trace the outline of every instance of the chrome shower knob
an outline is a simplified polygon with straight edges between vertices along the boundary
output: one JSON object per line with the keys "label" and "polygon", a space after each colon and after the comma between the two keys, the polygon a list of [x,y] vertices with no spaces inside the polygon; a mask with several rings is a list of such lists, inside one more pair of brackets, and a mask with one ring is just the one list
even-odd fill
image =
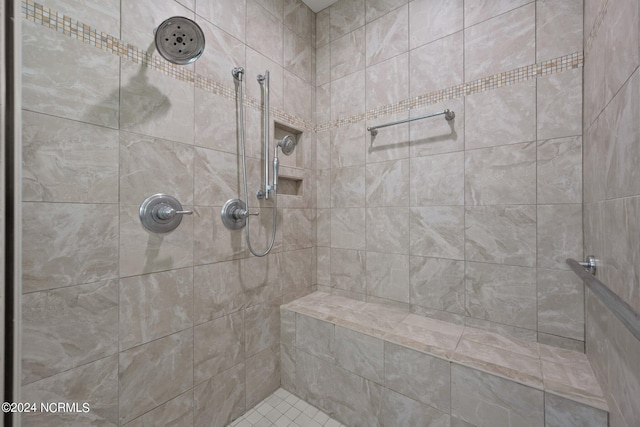
{"label": "chrome shower knob", "polygon": [[149,197],[140,205],[139,215],[142,225],[149,231],[157,233],[167,233],[172,231],[180,225],[183,215],[191,215],[194,211],[187,210],[183,210],[179,201],[175,197],[160,193]]}

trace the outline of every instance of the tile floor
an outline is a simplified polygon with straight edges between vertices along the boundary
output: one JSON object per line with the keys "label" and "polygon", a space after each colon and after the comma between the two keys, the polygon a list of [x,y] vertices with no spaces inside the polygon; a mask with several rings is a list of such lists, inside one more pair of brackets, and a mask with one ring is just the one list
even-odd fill
{"label": "tile floor", "polygon": [[251,409],[243,416],[231,423],[228,427],[346,427],[308,403],[285,390],[281,388],[268,397]]}

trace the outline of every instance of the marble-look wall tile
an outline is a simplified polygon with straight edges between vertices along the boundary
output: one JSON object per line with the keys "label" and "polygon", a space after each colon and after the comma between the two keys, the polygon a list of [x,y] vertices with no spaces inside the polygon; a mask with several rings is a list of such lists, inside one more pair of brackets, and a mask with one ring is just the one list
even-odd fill
{"label": "marble-look wall tile", "polygon": [[410,259],[410,300],[411,304],[458,314],[464,314],[465,308],[464,262],[444,259],[417,257],[413,255]]}
{"label": "marble-look wall tile", "polygon": [[119,125],[120,101],[120,58],[77,40],[70,40],[68,36],[51,30],[35,23],[24,22],[22,26],[22,107],[28,110],[117,129]]}
{"label": "marble-look wall tile", "polygon": [[201,265],[241,258],[246,256],[246,249],[244,231],[240,232],[237,230],[230,230],[225,227],[220,218],[221,207],[195,207],[193,216],[194,226],[194,265]]}
{"label": "marble-look wall tile", "polygon": [[234,312],[244,307],[246,298],[240,286],[240,265],[239,261],[230,261],[200,266],[194,268],[194,320],[195,324],[203,323]]}
{"label": "marble-look wall tile", "polygon": [[331,15],[330,17],[331,8],[328,7],[320,11],[315,14],[316,26],[316,35],[315,33],[316,48],[322,47],[329,43],[331,39]]}
{"label": "marble-look wall tile", "polygon": [[[640,162],[640,149],[636,141],[640,131],[640,123],[637,119],[640,114],[640,100],[637,95],[640,91],[640,70],[636,70],[608,106],[605,111],[605,136],[613,148],[613,159],[605,158],[610,163],[606,163],[602,160],[595,164],[599,167],[606,167],[606,192],[607,198],[615,198],[640,195],[640,188],[638,170],[635,166]],[[601,140],[595,143],[602,144]]]}
{"label": "marble-look wall tile", "polygon": [[175,197],[184,205],[193,204],[193,177],[194,153],[192,147],[183,144],[127,132],[120,132],[120,203],[140,205],[149,195],[168,192],[171,196]]}
{"label": "marble-look wall tile", "polygon": [[330,19],[330,40],[332,41],[364,25],[365,23],[365,0],[340,0],[329,7]]}
{"label": "marble-look wall tile", "polygon": [[410,303],[409,274],[409,256],[375,252],[366,252],[366,278],[367,294],[373,296],[406,303]]}
{"label": "marble-look wall tile", "polygon": [[473,317],[464,317],[464,324],[467,326],[492,332],[522,340],[532,342],[536,342],[538,334],[536,330],[527,329],[501,323],[493,322],[488,320],[480,319]]}
{"label": "marble-look wall tile", "polygon": [[[249,307],[258,304],[264,304],[272,301],[281,295],[283,291],[283,267],[282,256],[273,253],[263,257],[256,257],[252,256],[240,260],[238,268],[238,279],[235,285],[243,294],[246,306]],[[302,249],[298,251],[304,256],[308,249]],[[292,259],[296,257],[294,252],[289,254]]]}
{"label": "marble-look wall tile", "polygon": [[242,41],[245,41],[245,24],[247,5],[247,0],[223,0],[214,2],[197,2],[196,7],[196,13],[211,22],[215,25]]}
{"label": "marble-look wall tile", "polygon": [[409,53],[404,53],[366,68],[366,106],[367,110],[381,106],[396,103],[406,99],[409,95]]}
{"label": "marble-look wall tile", "polygon": [[260,402],[269,396],[280,387],[280,346],[276,345],[261,352],[251,357],[246,360],[246,408],[253,408]]}
{"label": "marble-look wall tile", "polygon": [[193,333],[190,329],[128,350],[119,354],[119,415],[121,423],[125,423],[163,403],[183,393],[193,386]]}
{"label": "marble-look wall tile", "polygon": [[346,76],[356,71],[365,69],[365,28],[361,27],[331,42],[330,47],[330,80],[336,80]]}
{"label": "marble-look wall tile", "polygon": [[[193,176],[194,185],[194,203],[199,206],[223,206],[228,199],[237,198],[240,193],[241,187],[239,173],[241,174],[241,165],[238,165],[238,157],[234,154],[201,148],[195,148]],[[247,170],[260,170],[260,168],[255,169],[250,166],[258,163],[247,160]],[[248,171],[247,176],[249,183],[252,182],[250,173]]]}
{"label": "marble-look wall tile", "polygon": [[[288,113],[309,121],[313,119],[312,109],[313,103],[313,96],[314,88],[308,83],[299,77],[285,70],[284,75],[284,87],[288,88],[284,92],[283,105],[281,109]],[[289,158],[293,159],[302,152],[299,148],[293,157]],[[283,160],[283,164],[286,164],[287,160]]]}
{"label": "marble-look wall tile", "polygon": [[578,204],[570,205],[537,205],[537,267],[550,268],[569,270],[569,266],[565,262],[567,258],[582,259],[583,242],[582,233],[582,205]]}
{"label": "marble-look wall tile", "polygon": [[451,100],[411,110],[411,117],[418,117],[445,109],[449,109],[454,112],[456,116],[454,120],[448,122],[446,119],[418,120],[410,123],[411,157],[416,157],[460,151],[464,150],[465,144],[465,100],[460,99],[456,100]]}
{"label": "marble-look wall tile", "polygon": [[536,270],[531,268],[467,262],[465,268],[465,305],[467,314],[477,318],[528,329],[535,330],[537,324],[536,301]]}
{"label": "marble-look wall tile", "polygon": [[[229,72],[235,67],[245,66],[245,45],[239,40],[217,26],[212,24],[208,21],[197,16],[195,21],[202,27],[206,42],[206,53],[201,56],[195,63],[195,69],[196,73],[207,77],[217,82],[226,84],[228,86],[233,86],[233,78]],[[211,114],[209,118],[214,119],[215,115]],[[209,53],[215,51],[215,56]],[[200,104],[196,101],[196,108]]]}
{"label": "marble-look wall tile", "polygon": [[[355,114],[364,113],[366,108],[365,71],[361,70],[339,79],[332,81],[331,86],[331,119],[336,120],[350,116]],[[357,126],[363,128],[359,123],[351,126]]]}
{"label": "marble-look wall tile", "polygon": [[584,341],[584,284],[573,272],[542,269],[538,269],[537,275],[538,311],[538,329],[543,332],[577,340]]}
{"label": "marble-look wall tile", "polygon": [[[471,95],[465,97],[465,148],[470,149],[532,141],[536,140],[536,80],[530,80],[525,82]],[[497,121],[496,117],[501,117]]]}
{"label": "marble-look wall tile", "polygon": [[536,143],[523,143],[469,151],[465,152],[465,170],[464,175],[465,201],[466,205],[525,204],[536,204]]}
{"label": "marble-look wall tile", "polygon": [[366,167],[365,181],[366,185],[366,206],[371,207],[400,207],[409,205],[409,175],[410,169],[408,160],[393,161],[369,164]]}
{"label": "marble-look wall tile", "polygon": [[412,50],[410,54],[410,96],[414,97],[446,88],[461,85],[464,81],[464,53],[463,32],[459,31],[451,35],[436,40]]}
{"label": "marble-look wall tile", "polygon": [[463,29],[463,0],[441,0],[429,1],[419,0],[409,2],[409,37],[410,49],[414,49],[422,45],[441,38]]}
{"label": "marble-look wall tile", "polygon": [[183,269],[147,275],[121,279],[119,285],[119,339],[121,351],[188,328],[193,325],[192,315],[193,309],[193,272],[191,268]]}
{"label": "marble-look wall tile", "polygon": [[[326,93],[330,94],[331,68],[331,44],[327,44],[316,48],[316,63],[315,68],[316,88],[317,106],[323,106],[328,111],[322,112],[322,116],[317,116],[316,123],[323,123],[330,120],[330,113],[329,109],[330,103],[330,98],[328,102],[323,100],[328,97]],[[323,89],[319,88],[323,85]],[[322,93],[322,99],[320,97]]]}
{"label": "marble-look wall tile", "polygon": [[366,266],[365,252],[353,250],[336,249],[332,248],[330,254],[330,260],[331,286],[335,288],[363,294],[365,293],[366,279]]}
{"label": "marble-look wall tile", "polygon": [[224,427],[230,422],[243,414],[246,408],[245,402],[246,390],[245,382],[246,376],[244,362],[239,364],[215,377],[194,387],[194,425],[197,427]]}
{"label": "marble-look wall tile", "polygon": [[31,293],[23,296],[22,313],[23,330],[22,361],[22,383],[27,384],[52,376],[56,374],[116,353],[117,349],[118,288],[115,279],[93,284],[68,287],[54,290]]}
{"label": "marble-look wall tile", "polygon": [[463,206],[436,206],[432,207],[411,208],[410,227],[410,254],[431,257],[464,260],[465,245],[464,226],[465,215]]}
{"label": "marble-look wall tile", "polygon": [[22,260],[23,278],[23,293],[99,281],[116,277],[118,273],[118,209],[116,205],[100,204],[24,203],[23,208]]}
{"label": "marble-look wall tile", "polygon": [[503,14],[531,2],[531,0],[466,0],[464,7],[464,21],[466,27],[478,24],[478,23]]}
{"label": "marble-look wall tile", "polygon": [[118,132],[114,130],[46,115],[22,111],[22,134],[23,141],[22,154],[23,159],[22,172],[22,201],[93,203],[118,203]]}
{"label": "marble-look wall tile", "polygon": [[[282,109],[284,105],[284,70],[281,63],[276,62],[275,58],[268,57],[247,45],[246,50],[246,57],[247,73],[251,72],[254,76],[260,74],[262,76],[267,69],[270,73],[270,104],[271,108],[277,108]],[[245,84],[245,94],[256,99],[262,99],[262,86],[258,84],[252,79],[254,84]]]}
{"label": "marble-look wall tile", "polygon": [[406,223],[406,212],[393,208],[366,208],[366,250],[371,251],[405,254],[409,254],[409,228]]}
{"label": "marble-look wall tile", "polygon": [[538,141],[537,146],[537,203],[580,203],[582,199],[582,138],[578,136],[566,138]]}
{"label": "marble-look wall tile", "polygon": [[537,139],[547,139],[578,135],[582,134],[582,68],[577,68],[543,78],[537,79]]}
{"label": "marble-look wall tile", "polygon": [[316,220],[317,225],[316,232],[316,245],[319,247],[331,247],[331,209],[317,209],[316,212],[317,219]]}
{"label": "marble-look wall tile", "polygon": [[311,209],[284,209],[283,216],[283,229],[284,250],[292,250],[312,247],[315,242],[315,211]]}
{"label": "marble-look wall tile", "polygon": [[280,313],[279,306],[281,302],[279,298],[267,303],[255,305],[245,310],[245,353],[248,358],[276,345],[279,344],[280,328]]}
{"label": "marble-look wall tile", "polygon": [[316,208],[320,209],[329,208],[331,207],[331,179],[332,171],[329,169],[320,169],[316,171]]}
{"label": "marble-look wall tile", "polygon": [[366,0],[365,9],[366,18],[366,22],[368,23],[386,14],[392,10],[397,8],[407,3],[409,0]]}
{"label": "marble-look wall tile", "polygon": [[332,168],[336,168],[350,166],[361,165],[365,163],[365,153],[366,149],[365,144],[365,127],[358,123],[352,125],[340,127],[336,129],[332,129],[330,133],[330,163]]}
{"label": "marble-look wall tile", "polygon": [[365,224],[365,215],[366,209],[362,208],[336,208],[331,210],[331,248],[338,248],[364,250],[366,245]]}
{"label": "marble-look wall tile", "polygon": [[338,367],[333,367],[329,362],[299,351],[296,389],[306,401],[322,410],[333,418],[338,420],[346,425],[355,426],[369,426],[376,425],[383,392],[383,387]]}
{"label": "marble-look wall tile", "polygon": [[408,5],[396,9],[376,20],[371,22],[366,25],[366,61],[367,67],[408,51],[409,46],[408,39]]}
{"label": "marble-look wall tile", "polygon": [[[615,7],[609,8],[601,25],[601,31],[605,40],[604,55],[604,64],[605,102],[611,99],[627,81],[628,77],[633,73],[637,73],[637,68],[640,63],[640,38],[638,34],[640,30],[640,11],[636,2],[629,0],[618,2]],[[622,27],[626,31],[619,31]]]}
{"label": "marble-look wall tile", "polygon": [[544,393],[540,390],[535,389],[473,369],[461,366],[457,364],[452,364],[451,371],[451,415],[480,427],[511,426],[519,425],[528,426],[544,426]]}
{"label": "marble-look wall tile", "polygon": [[465,213],[465,259],[471,261],[489,262],[532,267],[536,265],[536,207],[531,205],[507,206],[497,206],[467,207]]}
{"label": "marble-look wall tile", "polygon": [[563,337],[555,335],[538,332],[537,337],[538,343],[569,350],[578,352],[583,353],[585,352],[585,340],[576,340]]}
{"label": "marble-look wall tile", "polygon": [[118,414],[118,359],[117,355],[113,355],[49,377],[33,383],[22,386],[20,400],[26,402],[89,402],[91,411],[83,413],[60,412],[56,413],[34,412],[22,414],[22,426],[47,427],[53,425],[98,425],[107,427],[119,425]]}
{"label": "marble-look wall tile", "polygon": [[595,408],[578,403],[550,393],[545,393],[545,427],[607,427],[609,424],[606,412]]}
{"label": "marble-look wall tile", "polygon": [[536,30],[535,23],[535,4],[531,3],[525,6],[465,29],[465,81],[471,81],[483,77],[535,63],[536,58],[535,43]]}
{"label": "marble-look wall tile", "polygon": [[[306,39],[310,39],[312,35],[314,27],[313,28],[315,17],[313,11],[303,2],[299,0],[285,0],[284,2],[283,13],[285,26],[293,31],[300,36]],[[278,16],[275,12],[274,15]]]}
{"label": "marble-look wall tile", "polygon": [[120,2],[113,0],[108,0],[104,2],[86,4],[81,0],[52,0],[47,2],[47,6],[68,16],[72,16],[82,22],[86,23],[103,31],[109,34],[116,35],[120,34],[121,21],[120,19],[121,15]]}
{"label": "marble-look wall tile", "polygon": [[332,363],[334,362],[335,332],[335,328],[334,324],[296,313],[296,346],[298,350],[303,351],[309,354],[323,359]]}
{"label": "marble-look wall tile", "polygon": [[317,247],[317,278],[316,280],[318,285],[330,287],[332,279],[331,274],[331,249],[327,247]]}
{"label": "marble-look wall tile", "polygon": [[177,427],[192,427],[194,423],[193,410],[193,391],[191,390],[146,413],[127,424],[126,427],[151,427],[157,425],[169,425]]}
{"label": "marble-look wall tile", "polygon": [[343,168],[335,168],[331,170],[331,207],[336,208],[365,207],[365,167],[362,165]]}
{"label": "marble-look wall tile", "polygon": [[280,271],[282,283],[282,294],[285,296],[292,293],[301,296],[309,292],[311,287],[314,283],[314,272],[316,269],[316,259],[317,257],[315,248],[310,248],[306,249],[299,249],[295,251],[289,251],[283,254],[280,258]]}
{"label": "marble-look wall tile", "polygon": [[386,342],[384,348],[385,385],[389,388],[447,413],[450,412],[451,381],[450,362],[407,348]]}
{"label": "marble-look wall tile", "polygon": [[336,363],[341,367],[347,370],[379,384],[384,384],[384,341],[380,339],[338,326],[335,326],[335,333],[334,350]]}
{"label": "marble-look wall tile", "polygon": [[310,44],[305,38],[301,37],[287,28],[284,28],[284,41],[283,64],[284,68],[297,76],[307,82],[311,82],[311,61],[312,53]]}
{"label": "marble-look wall tile", "polygon": [[120,90],[120,129],[193,145],[194,137],[194,97],[195,89],[191,83],[178,80],[141,65],[135,64],[124,60],[121,65],[122,84]]}
{"label": "marble-look wall tile", "polygon": [[440,411],[430,406],[421,404],[421,403],[389,389],[385,388],[382,400],[382,405],[379,416],[380,424],[384,426],[395,426],[399,425],[431,427],[449,427],[450,415]]}
{"label": "marble-look wall tile", "polygon": [[[120,241],[119,258],[120,276],[124,277],[191,266],[193,262],[193,216],[184,216],[179,227],[171,233],[164,234],[154,233],[147,230],[141,225],[139,217],[139,205],[121,205],[120,212]],[[182,207],[190,210],[189,206]]]}
{"label": "marble-look wall tile", "polygon": [[583,50],[583,39],[588,36],[590,28],[583,34],[583,6],[584,0],[574,0],[563,2],[558,2],[550,0],[537,1],[536,10],[536,62],[540,62],[567,54]]}
{"label": "marble-look wall tile", "polygon": [[464,181],[465,173],[465,157],[463,152],[456,152],[430,156],[412,158],[410,162],[410,202],[412,207],[446,205],[463,205],[465,201],[465,185]]}
{"label": "marble-look wall tile", "polygon": [[[222,151],[236,155],[241,150],[237,133],[237,106],[235,101],[221,97],[196,88],[195,93],[195,129],[194,144],[201,147]],[[251,131],[253,120],[250,111],[246,111],[246,153],[250,156],[256,156],[251,141]],[[229,69],[225,71],[230,74]]]}

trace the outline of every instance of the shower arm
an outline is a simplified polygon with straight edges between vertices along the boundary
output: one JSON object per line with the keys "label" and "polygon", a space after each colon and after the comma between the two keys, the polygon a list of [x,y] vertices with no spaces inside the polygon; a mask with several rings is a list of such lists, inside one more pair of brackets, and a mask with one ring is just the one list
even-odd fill
{"label": "shower arm", "polygon": [[[271,190],[275,190],[275,185],[273,186],[269,184],[269,153],[270,131],[270,121],[269,112],[270,108],[269,103],[269,72],[268,70],[262,75],[258,75],[257,78],[258,82],[262,85],[264,97],[264,176],[264,189],[257,192],[257,197],[260,199],[264,198],[265,200],[269,200],[269,193]],[[275,177],[274,182],[275,184]]]}

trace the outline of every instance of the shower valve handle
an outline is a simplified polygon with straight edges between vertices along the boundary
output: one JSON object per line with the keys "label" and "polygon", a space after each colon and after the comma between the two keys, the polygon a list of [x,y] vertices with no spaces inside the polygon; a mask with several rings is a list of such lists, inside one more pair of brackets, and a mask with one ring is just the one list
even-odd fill
{"label": "shower valve handle", "polygon": [[173,219],[176,215],[192,215],[194,211],[186,210],[176,210],[172,207],[164,204],[156,209],[155,215],[161,220]]}

